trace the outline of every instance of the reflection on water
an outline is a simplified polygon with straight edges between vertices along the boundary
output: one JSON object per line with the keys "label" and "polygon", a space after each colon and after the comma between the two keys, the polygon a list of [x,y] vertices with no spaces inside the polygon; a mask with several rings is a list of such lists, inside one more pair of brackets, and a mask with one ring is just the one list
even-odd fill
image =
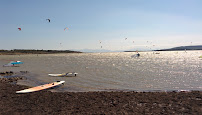
{"label": "reflection on water", "polygon": [[[27,76],[29,80],[19,81],[19,84],[34,86],[55,81],[62,80],[66,81],[64,86],[53,90],[54,91],[109,91],[113,90],[134,91],[168,90],[202,90],[202,61],[199,57],[202,53],[201,51],[186,51],[188,52],[180,51],[174,51],[170,52],[160,52],[160,54],[153,54],[153,52],[140,52],[141,57],[137,58],[132,58],[130,57],[136,53],[129,52],[117,53],[91,53],[69,54],[58,54],[24,55],[17,56],[19,55],[0,56],[0,65],[3,65],[8,62],[5,60],[19,60],[25,63],[19,67],[15,68],[9,67],[0,67],[0,71],[12,71],[16,72],[21,71],[27,71],[31,72]],[[54,73],[64,73],[67,72],[75,72],[80,73],[75,77],[51,77],[47,74]]]}

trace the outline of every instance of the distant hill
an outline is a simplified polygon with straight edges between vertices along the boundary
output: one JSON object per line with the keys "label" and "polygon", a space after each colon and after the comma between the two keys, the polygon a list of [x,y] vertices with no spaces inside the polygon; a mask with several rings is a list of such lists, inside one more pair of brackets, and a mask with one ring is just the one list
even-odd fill
{"label": "distant hill", "polygon": [[202,50],[202,45],[197,45],[195,46],[184,46],[176,47],[168,49],[155,50],[158,51],[174,51],[187,50]]}
{"label": "distant hill", "polygon": [[88,53],[97,52],[113,52],[111,50],[99,49],[84,49],[79,51],[84,52],[90,52]]}
{"label": "distant hill", "polygon": [[63,53],[83,53],[78,51],[63,50],[42,50],[28,49],[15,49],[13,50],[0,50],[0,55],[13,55],[28,54],[48,54]]}

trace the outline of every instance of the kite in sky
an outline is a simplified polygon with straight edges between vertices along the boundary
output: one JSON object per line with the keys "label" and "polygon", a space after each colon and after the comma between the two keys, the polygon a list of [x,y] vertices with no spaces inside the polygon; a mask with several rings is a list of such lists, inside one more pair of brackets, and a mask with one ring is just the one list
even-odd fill
{"label": "kite in sky", "polygon": [[64,32],[66,28],[67,31],[68,30],[67,26],[65,29],[64,27]]}
{"label": "kite in sky", "polygon": [[21,31],[21,28],[18,28],[19,31]]}
{"label": "kite in sky", "polygon": [[50,23],[50,19],[45,19],[48,20]]}

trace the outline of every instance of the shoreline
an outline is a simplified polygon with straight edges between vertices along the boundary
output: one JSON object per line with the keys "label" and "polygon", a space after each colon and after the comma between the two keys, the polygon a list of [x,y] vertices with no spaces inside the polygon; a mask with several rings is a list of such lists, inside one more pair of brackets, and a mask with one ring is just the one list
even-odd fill
{"label": "shoreline", "polygon": [[0,107],[1,109],[0,114],[198,114],[202,113],[201,103],[202,97],[202,91],[180,92],[136,92],[132,91],[126,92],[118,91],[108,92],[104,91],[92,92],[51,92],[47,90],[24,94],[15,94],[16,91],[24,89],[29,87],[10,83],[21,79],[11,78],[7,80],[0,81]]}

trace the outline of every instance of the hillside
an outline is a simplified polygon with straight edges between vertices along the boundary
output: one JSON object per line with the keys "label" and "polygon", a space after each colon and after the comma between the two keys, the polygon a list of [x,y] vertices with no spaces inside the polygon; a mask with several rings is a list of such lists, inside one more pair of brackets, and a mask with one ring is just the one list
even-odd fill
{"label": "hillside", "polygon": [[184,46],[176,47],[168,49],[155,50],[158,51],[174,51],[187,50],[202,50],[202,45],[197,45],[195,46]]}

